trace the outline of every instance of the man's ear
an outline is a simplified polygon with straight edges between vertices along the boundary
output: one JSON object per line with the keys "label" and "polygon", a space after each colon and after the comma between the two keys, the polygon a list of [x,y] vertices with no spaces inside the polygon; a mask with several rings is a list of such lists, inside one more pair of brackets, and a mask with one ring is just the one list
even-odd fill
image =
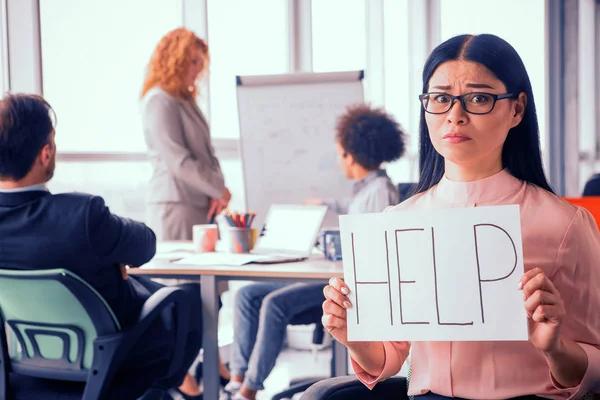
{"label": "man's ear", "polygon": [[348,153],[344,153],[347,155],[345,157],[349,165],[353,165],[355,164],[355,160],[352,154]]}
{"label": "man's ear", "polygon": [[50,164],[52,160],[53,154],[53,145],[49,143],[49,144],[44,145],[39,154],[39,159],[41,163],[44,167],[48,167]]}
{"label": "man's ear", "polygon": [[511,128],[513,128],[520,124],[520,123],[524,117],[525,112],[527,105],[527,96],[524,92],[520,92],[514,104],[511,124]]}

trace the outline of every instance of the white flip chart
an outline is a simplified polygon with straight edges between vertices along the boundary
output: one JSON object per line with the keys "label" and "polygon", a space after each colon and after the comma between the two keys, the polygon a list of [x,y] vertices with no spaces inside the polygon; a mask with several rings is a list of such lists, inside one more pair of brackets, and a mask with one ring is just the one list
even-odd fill
{"label": "white flip chart", "polygon": [[347,311],[348,339],[352,341],[380,340],[389,341],[469,341],[528,340],[527,323],[522,290],[518,290],[518,283],[524,271],[519,205],[429,210],[340,216],[344,277],[350,289],[349,298],[353,306]]}
{"label": "white flip chart", "polygon": [[[284,204],[300,204],[306,197],[337,198],[352,195],[352,183],[344,175],[338,164],[335,142],[335,127],[338,117],[343,114],[348,106],[364,103],[362,70],[352,72],[300,73],[238,77],[237,94],[240,131],[240,149],[247,209],[257,213],[253,225],[260,229],[270,206],[275,203]],[[337,214],[329,212],[325,219],[324,227],[338,226]]]}

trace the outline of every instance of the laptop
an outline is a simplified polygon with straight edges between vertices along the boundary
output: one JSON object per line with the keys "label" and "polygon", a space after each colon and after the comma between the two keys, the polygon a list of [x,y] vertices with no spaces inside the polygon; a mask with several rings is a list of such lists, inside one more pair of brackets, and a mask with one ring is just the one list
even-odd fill
{"label": "laptop", "polygon": [[274,204],[269,209],[260,235],[254,247],[250,254],[257,257],[249,262],[258,263],[275,263],[299,261],[307,259],[311,254],[327,211],[327,206],[290,205]]}

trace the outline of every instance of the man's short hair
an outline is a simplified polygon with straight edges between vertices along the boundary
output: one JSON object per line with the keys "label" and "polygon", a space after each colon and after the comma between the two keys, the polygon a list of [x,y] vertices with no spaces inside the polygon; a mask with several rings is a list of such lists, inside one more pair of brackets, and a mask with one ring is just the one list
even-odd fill
{"label": "man's short hair", "polygon": [[54,114],[52,108],[41,96],[26,94],[12,94],[8,93],[0,101],[0,178],[5,180],[9,179],[17,181],[23,179],[30,171],[36,158],[43,147],[50,142],[50,138],[54,128],[53,120]]}

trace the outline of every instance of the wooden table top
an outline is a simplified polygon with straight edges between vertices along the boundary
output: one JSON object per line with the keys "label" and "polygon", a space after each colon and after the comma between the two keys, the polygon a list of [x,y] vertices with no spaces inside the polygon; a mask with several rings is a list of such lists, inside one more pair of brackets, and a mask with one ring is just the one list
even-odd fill
{"label": "wooden table top", "polygon": [[250,280],[254,277],[283,278],[296,279],[319,279],[327,280],[332,277],[343,277],[342,261],[330,261],[321,256],[316,255],[304,261],[267,264],[258,264],[252,263],[239,266],[231,265],[200,266],[176,263],[167,259],[154,259],[141,267],[128,269],[128,273],[132,275],[160,275],[197,276],[208,275],[238,277],[246,277]]}
{"label": "wooden table top", "polygon": [[151,262],[139,268],[129,269],[128,273],[132,275],[188,275],[192,276],[205,275],[228,276],[249,277],[295,278],[306,279],[328,279],[332,277],[343,277],[342,262],[334,262],[326,260],[318,260],[310,259],[306,261],[272,264],[250,264],[239,266],[201,266],[178,264],[166,261]]}

